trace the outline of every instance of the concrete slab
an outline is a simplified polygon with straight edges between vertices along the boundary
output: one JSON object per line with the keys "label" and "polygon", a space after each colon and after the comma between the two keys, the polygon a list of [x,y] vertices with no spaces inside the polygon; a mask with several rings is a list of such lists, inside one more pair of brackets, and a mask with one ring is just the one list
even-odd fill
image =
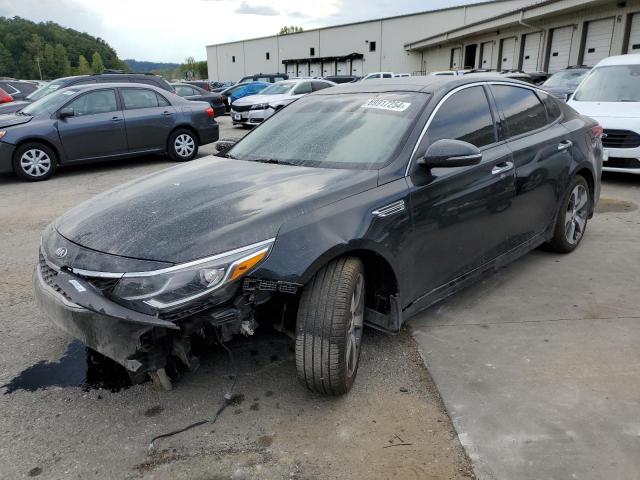
{"label": "concrete slab", "polygon": [[640,479],[640,257],[640,178],[608,175],[604,180],[600,213],[592,220],[582,246],[572,254],[564,256],[536,251],[481,283],[434,307],[412,321],[410,326],[461,440],[474,464],[477,475],[482,479]]}

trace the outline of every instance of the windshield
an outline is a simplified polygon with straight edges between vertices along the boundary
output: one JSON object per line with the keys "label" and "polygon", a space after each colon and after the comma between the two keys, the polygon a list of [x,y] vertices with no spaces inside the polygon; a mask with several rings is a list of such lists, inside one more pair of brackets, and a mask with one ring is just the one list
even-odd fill
{"label": "windshield", "polygon": [[46,96],[28,105],[19,112],[21,113],[31,115],[52,114],[57,110],[73,95],[79,91],[77,90],[67,88]]}
{"label": "windshield", "polygon": [[596,68],[587,76],[574,95],[573,100],[578,101],[619,102],[640,102],[640,65],[620,65],[616,66],[608,66]]}
{"label": "windshield", "polygon": [[284,94],[289,92],[296,84],[296,82],[288,82],[279,82],[264,89],[260,94],[267,95]]}
{"label": "windshield", "polygon": [[305,96],[274,116],[237,144],[229,152],[230,158],[290,164],[313,167],[355,169],[378,169],[391,161],[395,152],[402,146],[429,96],[422,93],[393,92],[376,94],[369,93]]}
{"label": "windshield", "polygon": [[554,88],[560,88],[575,89],[586,75],[589,70],[566,70],[554,74],[545,81],[542,86]]}
{"label": "windshield", "polygon": [[64,79],[59,79],[54,81],[53,81],[29,94],[26,98],[32,101],[35,101],[59,89],[65,81]]}

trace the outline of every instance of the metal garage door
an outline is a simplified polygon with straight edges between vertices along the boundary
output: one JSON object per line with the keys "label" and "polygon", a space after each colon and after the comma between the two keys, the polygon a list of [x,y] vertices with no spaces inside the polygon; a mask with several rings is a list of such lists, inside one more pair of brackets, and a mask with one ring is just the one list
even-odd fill
{"label": "metal garage door", "polygon": [[299,63],[298,65],[297,76],[308,76],[309,74],[309,64],[307,63]]}
{"label": "metal garage door", "polygon": [[322,76],[321,67],[319,62],[314,62],[310,64],[310,68],[309,75],[312,76]]}
{"label": "metal garage door", "polygon": [[501,41],[502,45],[501,52],[501,60],[499,68],[502,70],[509,70],[514,69],[514,64],[516,45],[516,37],[506,38]]}
{"label": "metal garage door", "polygon": [[352,69],[351,74],[354,75],[363,76],[363,60],[361,59],[353,59],[352,62]]}
{"label": "metal garage door", "polygon": [[343,61],[339,61],[338,63],[337,61],[337,70],[336,74],[339,75],[345,75],[349,74],[348,69],[347,62]]}
{"label": "metal garage door", "polygon": [[296,76],[296,71],[295,69],[296,67],[295,63],[290,63],[286,65],[286,72],[288,76]]}
{"label": "metal garage door", "polygon": [[323,76],[327,76],[334,75],[335,73],[334,68],[335,62],[331,61],[326,61],[328,62],[323,62],[322,66],[323,70]]}
{"label": "metal garage door", "polygon": [[481,59],[480,68],[488,69],[492,68],[492,64],[493,50],[494,42],[492,41],[482,43],[481,48]]}
{"label": "metal garage door", "polygon": [[551,31],[551,44],[549,52],[548,67],[548,72],[553,73],[567,67],[569,63],[569,58],[574,29],[573,25],[565,27],[557,28]]}
{"label": "metal garage door", "polygon": [[583,61],[583,65],[593,66],[599,61],[610,55],[614,24],[614,18],[605,19],[589,22],[586,27],[587,31],[585,38]]}
{"label": "metal garage door", "polygon": [[538,62],[542,37],[542,32],[537,32],[535,33],[531,33],[524,36],[524,43],[521,69],[525,72],[534,72],[538,70]]}
{"label": "metal garage door", "polygon": [[640,13],[637,13],[631,16],[631,23],[629,32],[628,45],[627,53],[640,53]]}
{"label": "metal garage door", "polygon": [[451,58],[451,69],[459,69],[461,64],[461,48],[457,47],[459,48],[456,48],[452,49]]}

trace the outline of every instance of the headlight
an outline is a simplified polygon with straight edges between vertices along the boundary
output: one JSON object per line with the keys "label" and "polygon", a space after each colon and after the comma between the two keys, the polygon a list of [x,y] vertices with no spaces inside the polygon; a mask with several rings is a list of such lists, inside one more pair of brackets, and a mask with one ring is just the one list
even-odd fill
{"label": "headlight", "polygon": [[266,258],[275,240],[272,239],[210,257],[155,271],[124,274],[113,291],[113,295],[128,301],[142,301],[150,306],[161,310],[179,305],[201,297],[219,288],[244,276]]}
{"label": "headlight", "polygon": [[270,105],[267,103],[259,103],[261,104],[256,104],[251,107],[251,110],[264,110],[270,108]]}

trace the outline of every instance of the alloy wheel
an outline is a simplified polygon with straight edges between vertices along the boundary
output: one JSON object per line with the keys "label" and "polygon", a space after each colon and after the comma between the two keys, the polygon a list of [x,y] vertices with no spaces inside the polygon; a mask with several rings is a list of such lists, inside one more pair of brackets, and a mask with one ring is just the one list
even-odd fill
{"label": "alloy wheel", "polygon": [[589,196],[588,192],[584,186],[579,184],[575,186],[570,195],[565,217],[565,233],[566,239],[569,244],[573,245],[580,241],[584,234],[587,221],[589,204],[588,200]]}
{"label": "alloy wheel", "polygon": [[174,148],[176,152],[179,156],[183,158],[187,158],[192,155],[195,149],[195,143],[194,139],[189,135],[184,133],[175,138],[174,144]]}
{"label": "alloy wheel", "polygon": [[364,316],[364,278],[362,274],[359,274],[352,294],[350,305],[350,314],[345,353],[346,359],[347,377],[351,377],[354,373],[358,362],[363,330]]}
{"label": "alloy wheel", "polygon": [[20,158],[20,166],[23,171],[30,176],[35,177],[40,177],[46,175],[50,170],[52,165],[52,161],[48,154],[42,150],[38,149],[29,149],[24,152]]}

